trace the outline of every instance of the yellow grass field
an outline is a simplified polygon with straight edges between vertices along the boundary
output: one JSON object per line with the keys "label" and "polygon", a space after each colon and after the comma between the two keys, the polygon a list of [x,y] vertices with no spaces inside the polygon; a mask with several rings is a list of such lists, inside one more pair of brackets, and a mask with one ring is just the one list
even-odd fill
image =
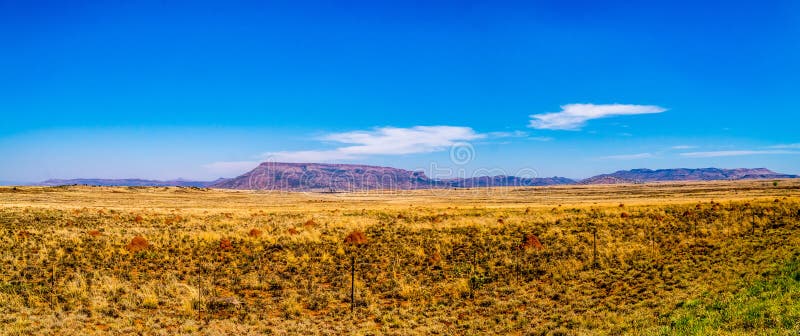
{"label": "yellow grass field", "polygon": [[[68,187],[0,187],[0,333],[6,335],[83,334],[211,334],[395,334],[476,334],[549,335],[618,334],[651,335],[759,334],[798,335],[800,326],[800,179],[788,180],[540,187],[325,194],[215,190],[190,188]],[[354,230],[364,234],[368,242],[357,246],[344,241]],[[351,300],[351,262],[355,260],[354,300]]]}

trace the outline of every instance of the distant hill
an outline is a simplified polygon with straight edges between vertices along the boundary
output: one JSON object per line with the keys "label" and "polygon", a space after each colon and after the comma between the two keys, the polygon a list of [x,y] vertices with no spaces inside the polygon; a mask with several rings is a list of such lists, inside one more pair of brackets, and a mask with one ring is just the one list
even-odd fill
{"label": "distant hill", "polygon": [[648,169],[636,169],[619,171],[609,174],[602,174],[578,181],[562,177],[529,178],[503,175],[462,178],[436,179],[427,177],[424,172],[388,167],[352,164],[294,163],[265,162],[243,175],[228,179],[218,179],[214,181],[192,181],[180,179],[166,181],[138,179],[51,179],[35,185],[46,186],[74,185],[109,186],[160,186],[205,187],[231,189],[334,192],[383,189],[392,190],[403,190],[437,188],[470,188],[516,186],[547,186],[551,185],[640,183],[667,181],[697,181],[796,178],[796,175],[777,173],[765,168],[748,168],[730,169],[708,168],[689,169],[685,168],[652,170]]}
{"label": "distant hill", "polygon": [[795,175],[783,174],[774,172],[765,168],[756,168],[750,169],[746,168],[732,169],[706,168],[691,169],[685,168],[678,168],[674,169],[661,169],[657,170],[643,169],[622,170],[614,173],[594,176],[580,181],[581,184],[603,184],[626,183],[641,183],[663,181],[700,181],[723,180],[764,179],[789,178],[795,178],[799,176]]}
{"label": "distant hill", "polygon": [[485,176],[469,178],[464,178],[441,180],[444,183],[449,187],[458,188],[488,187],[509,186],[542,186],[568,184],[576,183],[574,182],[576,181],[568,178],[560,177],[534,178],[526,178],[520,177],[499,175],[501,176]]}
{"label": "distant hill", "polygon": [[285,163],[265,162],[246,174],[219,182],[211,186],[217,188],[272,190],[340,191],[387,189],[398,190],[432,188],[456,188],[510,186],[537,186],[574,183],[573,180],[559,177],[547,178],[525,178],[510,176],[504,176],[444,179],[431,179],[420,171],[412,171],[396,168],[365,165],[306,163]]}
{"label": "distant hill", "polygon": [[40,183],[37,185],[46,186],[75,185],[104,186],[170,186],[193,187],[207,187],[215,183],[222,181],[224,179],[219,179],[215,181],[205,181],[175,180],[161,181],[157,180],[135,179],[87,179],[50,179]]}

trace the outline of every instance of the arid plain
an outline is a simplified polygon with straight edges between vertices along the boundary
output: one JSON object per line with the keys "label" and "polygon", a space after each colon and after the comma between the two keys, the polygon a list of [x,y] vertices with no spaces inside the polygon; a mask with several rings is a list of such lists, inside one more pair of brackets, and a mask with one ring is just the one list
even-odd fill
{"label": "arid plain", "polygon": [[[498,333],[523,335],[620,334],[774,334],[797,335],[800,323],[800,179],[783,180],[434,190],[319,193],[239,191],[168,187],[0,187],[0,333],[10,335],[67,334],[397,334],[477,334]],[[354,233],[363,233],[363,245],[345,238]]]}

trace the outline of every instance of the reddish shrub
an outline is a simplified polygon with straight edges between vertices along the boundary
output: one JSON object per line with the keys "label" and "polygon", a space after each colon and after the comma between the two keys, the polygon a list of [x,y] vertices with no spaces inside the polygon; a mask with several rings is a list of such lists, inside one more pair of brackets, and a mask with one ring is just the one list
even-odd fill
{"label": "reddish shrub", "polygon": [[228,239],[224,238],[220,240],[219,246],[220,250],[225,251],[229,251],[233,249],[233,247],[232,242]]}
{"label": "reddish shrub", "polygon": [[365,244],[368,242],[366,235],[362,232],[361,231],[355,230],[345,237],[344,242],[349,245],[357,246]]}
{"label": "reddish shrub", "polygon": [[312,219],[309,219],[302,225],[307,228],[315,227],[318,224]]}
{"label": "reddish shrub", "polygon": [[499,218],[497,221],[498,224],[504,224],[504,220],[503,218]]}
{"label": "reddish shrub", "polygon": [[533,248],[537,250],[542,250],[543,246],[537,236],[536,236],[532,234],[526,234],[519,248],[523,250],[527,250]]}
{"label": "reddish shrub", "polygon": [[141,223],[143,221],[143,217],[141,215],[137,215],[134,219],[135,222],[137,223]]}
{"label": "reddish shrub", "polygon": [[22,230],[18,232],[17,235],[20,238],[27,238],[31,236],[33,234],[29,232],[30,231]]}
{"label": "reddish shrub", "polygon": [[288,231],[288,233],[292,235],[296,235],[300,233],[299,232],[298,230],[294,228],[290,228]]}
{"label": "reddish shrub", "polygon": [[628,213],[624,212],[623,211],[620,215],[621,218],[628,218],[630,217]]}
{"label": "reddish shrub", "polygon": [[140,236],[135,236],[127,246],[126,244],[126,249],[130,251],[131,252],[136,252],[144,250],[148,248],[149,248],[150,244],[148,242],[144,237]]}
{"label": "reddish shrub", "polygon": [[248,233],[249,236],[252,237],[257,237],[261,236],[263,232],[262,231],[255,228],[252,228]]}
{"label": "reddish shrub", "polygon": [[625,204],[621,203],[619,205],[620,208],[624,207],[624,205]]}
{"label": "reddish shrub", "polygon": [[438,252],[434,252],[427,258],[428,263],[433,264],[439,263],[442,259],[442,257],[440,253]]}
{"label": "reddish shrub", "polygon": [[93,237],[101,236],[103,234],[100,231],[96,230],[90,230],[89,232],[88,230],[88,235],[92,236]]}

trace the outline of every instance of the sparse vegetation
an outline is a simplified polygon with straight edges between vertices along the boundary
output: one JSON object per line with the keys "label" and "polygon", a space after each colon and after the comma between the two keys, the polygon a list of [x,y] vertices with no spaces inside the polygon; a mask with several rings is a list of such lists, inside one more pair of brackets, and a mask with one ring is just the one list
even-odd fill
{"label": "sparse vegetation", "polygon": [[[779,187],[759,182],[724,182],[679,184],[590,186],[321,194],[144,188],[38,187],[0,188],[0,315],[0,334],[259,334],[264,333],[343,334],[638,334],[796,334],[800,329],[800,180],[782,180]],[[354,259],[357,272],[351,280]]]}

